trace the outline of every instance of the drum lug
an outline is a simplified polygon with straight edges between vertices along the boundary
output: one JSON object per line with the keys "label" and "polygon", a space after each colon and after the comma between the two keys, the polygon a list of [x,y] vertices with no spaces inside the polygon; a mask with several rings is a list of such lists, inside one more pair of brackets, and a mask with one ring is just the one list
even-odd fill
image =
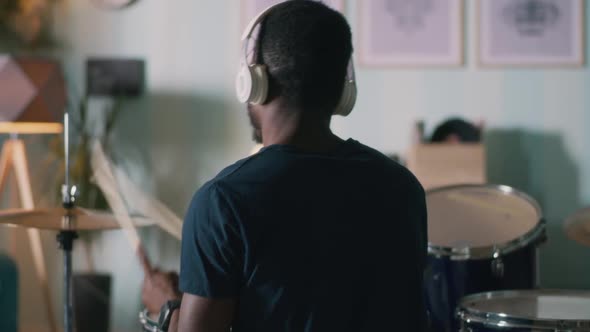
{"label": "drum lug", "polygon": [[466,326],[465,322],[461,322],[461,326],[460,327],[459,332],[473,332],[473,329],[467,326]]}
{"label": "drum lug", "polygon": [[493,259],[491,263],[491,269],[494,276],[498,278],[503,278],[504,274],[505,267],[499,251],[495,251],[493,255]]}

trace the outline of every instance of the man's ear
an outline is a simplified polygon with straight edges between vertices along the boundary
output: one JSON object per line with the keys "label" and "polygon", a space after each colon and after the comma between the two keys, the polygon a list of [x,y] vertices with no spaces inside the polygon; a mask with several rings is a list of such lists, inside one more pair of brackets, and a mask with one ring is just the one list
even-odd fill
{"label": "man's ear", "polygon": [[273,76],[270,72],[268,66],[266,68],[267,72],[267,76],[268,88],[267,97],[264,104],[262,105],[266,105],[273,101],[282,95],[282,89]]}

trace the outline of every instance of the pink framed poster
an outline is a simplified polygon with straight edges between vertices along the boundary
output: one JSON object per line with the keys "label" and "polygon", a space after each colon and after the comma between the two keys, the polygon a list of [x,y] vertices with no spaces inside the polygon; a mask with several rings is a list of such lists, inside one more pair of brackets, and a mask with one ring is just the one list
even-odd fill
{"label": "pink framed poster", "polygon": [[358,40],[360,64],[374,66],[458,66],[463,64],[463,0],[372,0],[368,1],[358,1],[359,23]]}
{"label": "pink framed poster", "polygon": [[585,55],[584,36],[584,5],[582,0],[480,0],[478,8],[479,36],[478,44],[479,63],[484,66],[579,66],[583,64]]}

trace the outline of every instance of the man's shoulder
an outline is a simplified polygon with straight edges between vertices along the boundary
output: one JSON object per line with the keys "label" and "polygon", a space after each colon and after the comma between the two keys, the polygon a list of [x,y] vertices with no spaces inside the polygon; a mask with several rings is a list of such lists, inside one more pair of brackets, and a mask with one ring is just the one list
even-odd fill
{"label": "man's shoulder", "polygon": [[352,139],[351,138],[352,145],[357,153],[363,154],[367,157],[379,162],[383,163],[383,165],[392,167],[396,167],[399,165],[395,161],[376,149]]}
{"label": "man's shoulder", "polygon": [[215,186],[230,187],[252,176],[259,173],[260,168],[263,168],[273,159],[268,151],[262,151],[248,157],[241,159],[226,167],[221,171],[212,179],[209,181],[209,185]]}
{"label": "man's shoulder", "polygon": [[366,154],[367,158],[372,160],[383,173],[395,179],[395,183],[399,184],[401,180],[410,187],[414,187],[418,191],[424,191],[420,183],[412,172],[398,162],[379,151],[373,148],[356,141],[354,141],[358,149]]}
{"label": "man's shoulder", "polygon": [[244,169],[249,167],[259,159],[259,155],[256,154],[237,161],[226,167],[213,178],[202,185],[196,193],[194,200],[199,198],[203,200],[207,197],[215,196],[217,197],[227,195],[232,186],[231,184],[236,179],[240,177]]}

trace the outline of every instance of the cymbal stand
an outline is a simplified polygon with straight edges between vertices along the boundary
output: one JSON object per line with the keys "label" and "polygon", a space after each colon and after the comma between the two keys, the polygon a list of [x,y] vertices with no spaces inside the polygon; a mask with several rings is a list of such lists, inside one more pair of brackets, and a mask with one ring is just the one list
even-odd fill
{"label": "cymbal stand", "polygon": [[[72,322],[73,320],[72,299],[71,288],[72,264],[72,254],[73,242],[78,236],[75,231],[60,231],[57,236],[57,240],[59,243],[60,247],[64,252],[64,318],[64,332],[73,332]],[[64,218],[69,219],[69,215]]]}
{"label": "cymbal stand", "polygon": [[[73,332],[73,318],[71,285],[72,269],[72,256],[73,242],[78,236],[77,232],[70,230],[63,230],[58,233],[57,238],[60,248],[64,253],[64,312],[64,332]],[[62,188],[63,206],[67,211],[63,218],[63,223],[68,226],[73,226],[75,222],[75,217],[71,211],[75,206],[75,202],[76,186],[70,187],[69,176],[69,119],[67,111],[64,115],[64,131],[65,175],[65,183]]]}

